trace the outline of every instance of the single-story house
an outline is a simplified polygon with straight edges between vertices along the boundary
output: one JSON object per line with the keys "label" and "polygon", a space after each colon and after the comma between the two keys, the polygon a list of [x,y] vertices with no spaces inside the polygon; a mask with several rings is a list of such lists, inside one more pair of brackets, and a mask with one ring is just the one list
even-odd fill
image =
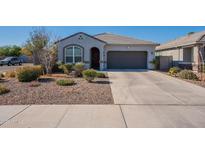
{"label": "single-story house", "polygon": [[205,58],[205,31],[201,31],[203,32],[193,32],[189,33],[185,36],[178,38],[174,40],[161,45],[156,47],[156,50],[155,55],[158,56],[166,57],[171,57],[173,66],[177,66],[188,69],[191,69],[195,71],[198,71],[200,66],[204,60]]}
{"label": "single-story house", "polygon": [[118,35],[109,33],[103,33],[92,36],[82,32],[77,33],[62,39],[56,42],[58,49],[58,61],[66,63],[74,63],[81,62],[85,63],[86,67],[96,69],[102,70],[109,69],[152,69],[153,67],[150,61],[154,60],[155,54],[154,55],[155,49],[158,44],[150,41],[146,41],[125,36]]}

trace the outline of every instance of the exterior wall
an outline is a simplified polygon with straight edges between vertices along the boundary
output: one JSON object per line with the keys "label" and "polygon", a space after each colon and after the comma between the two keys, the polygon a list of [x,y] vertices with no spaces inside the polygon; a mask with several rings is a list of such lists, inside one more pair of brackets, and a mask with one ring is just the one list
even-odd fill
{"label": "exterior wall", "polygon": [[179,65],[177,64],[184,65],[188,65],[192,66],[192,69],[196,71],[197,71],[198,67],[198,45],[197,47],[196,45],[192,47],[193,56],[191,61],[189,62],[185,62],[184,59],[185,57],[182,56],[186,55],[182,53],[185,52],[186,52],[186,48],[184,48],[170,49],[161,51],[157,51],[155,55],[158,56],[172,56],[173,60],[173,65]]}
{"label": "exterior wall", "polygon": [[157,51],[156,54],[156,56],[172,56],[173,60],[173,61],[180,62],[178,61],[183,61],[183,49],[181,48],[177,48],[179,49],[173,49],[161,51]]}
{"label": "exterior wall", "polygon": [[57,43],[58,49],[58,61],[64,61],[64,48],[70,45],[78,45],[82,47],[83,47],[83,61],[86,65],[87,68],[91,67],[90,66],[91,60],[91,56],[90,52],[91,48],[96,47],[99,49],[100,53],[100,68],[102,71],[103,67],[103,60],[104,62],[103,55],[104,47],[105,43],[104,43],[86,35],[82,33],[83,34],[79,33],[75,35],[59,42]]}
{"label": "exterior wall", "polygon": [[105,45],[104,50],[105,50],[104,57],[105,61],[104,62],[104,67],[106,70],[107,66],[107,53],[110,51],[147,51],[147,55],[148,55],[147,59],[147,63],[148,69],[154,69],[154,66],[149,62],[153,60],[155,56],[154,51],[155,53],[155,46],[153,45],[145,45],[147,46],[139,45]]}

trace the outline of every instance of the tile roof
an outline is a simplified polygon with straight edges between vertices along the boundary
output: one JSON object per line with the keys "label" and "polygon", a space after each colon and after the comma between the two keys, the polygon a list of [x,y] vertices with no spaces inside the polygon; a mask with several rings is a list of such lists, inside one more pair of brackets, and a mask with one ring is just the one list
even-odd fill
{"label": "tile roof", "polygon": [[196,32],[191,34],[187,34],[187,35],[176,39],[172,41],[170,41],[161,45],[156,47],[156,50],[162,50],[169,49],[171,48],[184,46],[194,44],[198,42],[205,34],[205,31],[200,31],[202,32]]}
{"label": "tile roof", "polygon": [[117,35],[118,34],[106,33],[102,33],[100,34],[94,35],[94,37],[103,41],[109,44],[115,44],[119,45],[123,44],[122,45],[126,44],[133,45],[157,45],[159,44],[149,41],[147,41],[138,39],[125,36]]}

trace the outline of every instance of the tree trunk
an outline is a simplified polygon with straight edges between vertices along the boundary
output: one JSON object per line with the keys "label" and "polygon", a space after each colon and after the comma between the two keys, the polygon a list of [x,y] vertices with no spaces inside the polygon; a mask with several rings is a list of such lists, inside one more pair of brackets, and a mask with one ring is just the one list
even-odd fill
{"label": "tree trunk", "polygon": [[34,65],[39,65],[40,64],[39,55],[38,57],[38,52],[34,52],[33,55],[33,61]]}

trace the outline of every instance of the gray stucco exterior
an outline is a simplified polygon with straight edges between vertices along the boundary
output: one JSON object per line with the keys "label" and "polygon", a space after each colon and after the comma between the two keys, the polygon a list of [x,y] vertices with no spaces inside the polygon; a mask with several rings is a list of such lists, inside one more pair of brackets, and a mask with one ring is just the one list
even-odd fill
{"label": "gray stucco exterior", "polygon": [[82,47],[83,51],[83,58],[82,62],[85,63],[87,68],[90,68],[91,64],[91,49],[94,47],[98,48],[100,52],[100,70],[104,70],[107,69],[107,53],[110,51],[131,51],[135,52],[146,51],[147,53],[147,68],[149,69],[153,69],[153,65],[149,62],[153,60],[155,55],[154,53],[156,45],[156,44],[150,45],[152,44],[146,45],[147,44],[142,45],[132,44],[110,44],[102,40],[96,38],[92,36],[80,32],[80,33],[75,34],[63,39],[58,42],[57,41],[58,51],[58,61],[65,62],[64,51],[65,48],[72,45],[76,45]]}

